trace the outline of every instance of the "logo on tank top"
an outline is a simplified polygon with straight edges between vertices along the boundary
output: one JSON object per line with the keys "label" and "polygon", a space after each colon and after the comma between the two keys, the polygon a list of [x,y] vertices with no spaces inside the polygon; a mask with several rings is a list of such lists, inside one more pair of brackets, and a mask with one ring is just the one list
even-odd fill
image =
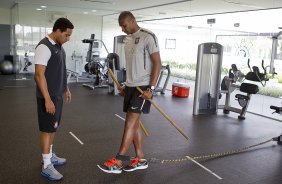
{"label": "logo on tank top", "polygon": [[138,44],[140,39],[140,37],[136,38],[135,39],[135,44]]}

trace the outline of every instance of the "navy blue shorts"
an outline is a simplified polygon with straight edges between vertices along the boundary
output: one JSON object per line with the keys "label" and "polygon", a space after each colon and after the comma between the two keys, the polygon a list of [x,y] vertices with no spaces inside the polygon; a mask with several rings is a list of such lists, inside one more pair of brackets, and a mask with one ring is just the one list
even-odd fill
{"label": "navy blue shorts", "polygon": [[52,96],[51,99],[53,102],[55,106],[55,114],[53,115],[49,113],[46,112],[45,104],[45,100],[46,99],[37,97],[37,110],[38,116],[39,130],[42,132],[52,133],[56,131],[60,124],[61,117],[63,105],[63,97],[61,96]]}
{"label": "navy blue shorts", "polygon": [[[127,113],[128,112],[140,113],[143,112],[144,114],[148,114],[150,112],[150,108],[151,104],[148,100],[146,100],[141,97],[138,96],[140,96],[140,92],[135,88],[137,87],[130,87],[126,86],[124,91],[125,93],[123,108],[123,111]],[[148,87],[149,89],[149,86],[140,86],[140,89],[142,89],[142,91],[147,90]]]}

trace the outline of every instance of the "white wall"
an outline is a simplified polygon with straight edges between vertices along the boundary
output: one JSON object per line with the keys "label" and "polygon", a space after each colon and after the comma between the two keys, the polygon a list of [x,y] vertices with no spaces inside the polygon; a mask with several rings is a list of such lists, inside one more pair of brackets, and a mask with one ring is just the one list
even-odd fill
{"label": "white wall", "polygon": [[11,21],[10,9],[8,9],[0,8],[0,24],[5,24],[10,25]]}

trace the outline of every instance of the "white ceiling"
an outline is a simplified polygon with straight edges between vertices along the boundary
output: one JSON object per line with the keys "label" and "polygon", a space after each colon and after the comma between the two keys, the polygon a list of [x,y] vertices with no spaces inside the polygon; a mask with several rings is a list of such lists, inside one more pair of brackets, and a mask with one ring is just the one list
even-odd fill
{"label": "white ceiling", "polygon": [[[45,10],[49,12],[50,15],[64,15],[67,13],[75,13],[82,14],[86,12],[91,15],[104,16],[104,21],[107,25],[116,24],[118,15],[121,11],[128,10],[132,11],[139,22],[140,21],[162,19],[167,19],[164,21],[158,21],[159,24],[169,25],[172,29],[181,26],[187,28],[187,25],[202,28],[210,28],[206,21],[207,18],[216,18],[216,23],[213,27],[213,29],[219,29],[243,31],[254,32],[277,32],[281,31],[282,24],[279,20],[282,15],[282,0],[153,0],[90,0],[24,0],[20,1],[10,0],[0,0],[0,8],[10,8],[17,3],[21,6],[25,8],[25,11],[34,11],[42,5],[46,6]],[[234,28],[234,23],[240,23],[240,27]],[[176,17],[187,17],[184,19],[170,19]],[[266,10],[271,8],[271,11],[262,11],[258,12],[254,10]],[[235,15],[225,13],[242,12]],[[204,17],[200,15],[209,15]]]}
{"label": "white ceiling", "polygon": [[[20,1],[10,0],[0,0],[0,8],[11,8],[16,3],[28,5],[35,8],[43,5],[47,6],[46,11],[80,13],[87,12],[90,14],[100,15],[110,17],[116,17],[119,12],[126,10],[132,10],[138,20],[146,20],[175,17],[184,16],[190,16],[211,14],[231,12],[265,9],[273,9],[282,7],[282,0],[153,0],[104,0],[97,0],[99,1],[91,0],[24,0]],[[92,10],[96,10],[96,12],[92,12]]]}

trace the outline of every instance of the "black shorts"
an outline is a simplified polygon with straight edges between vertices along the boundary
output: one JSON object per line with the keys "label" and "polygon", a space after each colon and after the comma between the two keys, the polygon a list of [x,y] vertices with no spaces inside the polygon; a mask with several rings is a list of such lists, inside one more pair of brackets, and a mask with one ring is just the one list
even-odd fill
{"label": "black shorts", "polygon": [[42,132],[46,132],[51,133],[56,132],[56,131],[60,124],[61,117],[63,105],[63,97],[61,96],[52,96],[51,99],[53,102],[55,106],[55,114],[53,115],[49,113],[46,112],[45,104],[45,100],[46,99],[37,97],[37,108],[38,116],[39,130]]}
{"label": "black shorts", "polygon": [[[135,88],[137,87],[128,87],[126,86],[124,91],[125,93],[123,108],[123,111],[127,113],[128,112],[132,112],[139,113],[144,112],[142,113],[147,114],[150,112],[150,108],[151,104],[148,100],[146,100],[141,97],[138,96],[140,96],[140,92]],[[147,88],[150,86],[140,86],[140,87],[143,91],[148,89]]]}

